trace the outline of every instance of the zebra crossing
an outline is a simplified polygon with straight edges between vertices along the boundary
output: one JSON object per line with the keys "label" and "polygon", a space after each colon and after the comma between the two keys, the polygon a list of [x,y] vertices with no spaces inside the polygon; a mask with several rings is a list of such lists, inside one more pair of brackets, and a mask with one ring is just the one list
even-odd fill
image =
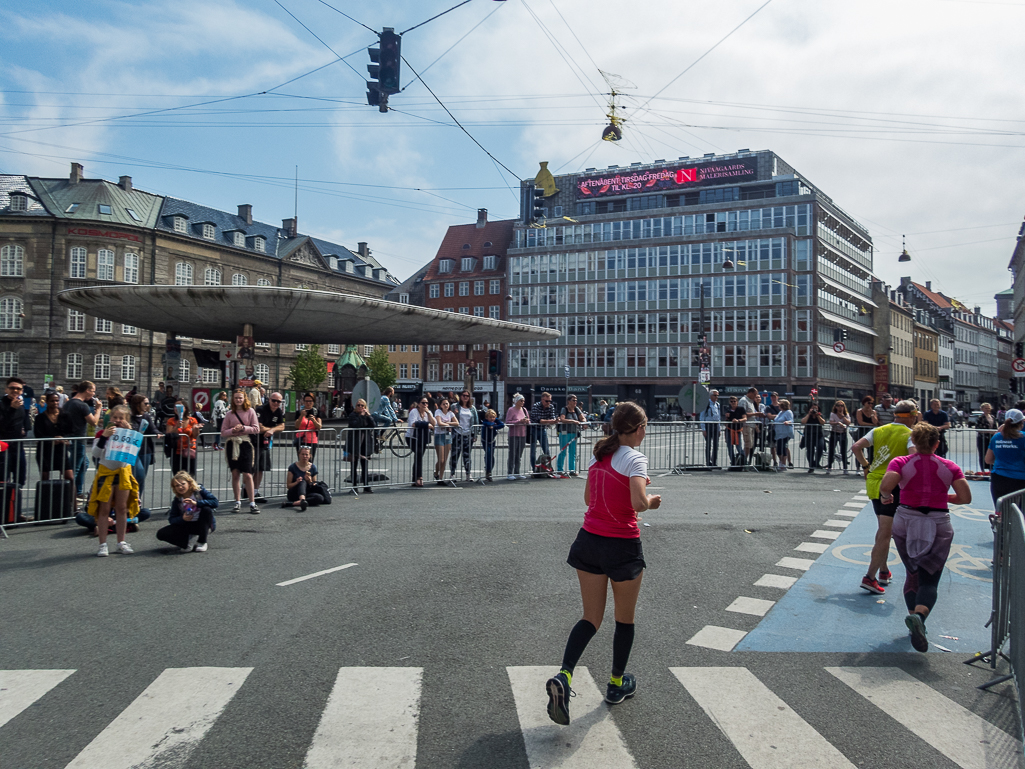
{"label": "zebra crossing", "polygon": [[[67,765],[68,769],[118,769],[144,766],[183,767],[233,699],[243,694],[252,668],[242,667],[166,668]],[[752,769],[851,769],[857,765],[745,666],[673,667],[666,672],[681,684],[677,695],[703,710],[708,722],[662,723],[667,740],[684,740],[691,729],[717,728]],[[416,769],[425,671],[418,667],[340,667],[301,766],[307,769],[348,766],[370,769]],[[849,689],[881,710],[879,726],[906,740],[920,740],[963,769],[990,769],[1020,765],[1022,742],[898,667],[827,667],[823,669],[836,680],[837,694]],[[567,728],[551,724],[545,711],[544,681],[554,672],[552,666],[513,666],[505,668],[527,764],[533,769],[643,768],[631,750],[631,719],[616,720],[630,705],[611,708],[602,702],[604,681],[594,679],[586,667],[578,667],[573,677],[572,722]],[[0,670],[0,744],[4,743],[4,727],[47,698],[77,672],[72,670]],[[41,753],[38,765],[55,765]],[[40,735],[40,751],[45,752],[47,735]],[[879,733],[865,735],[866,740],[878,739]]]}

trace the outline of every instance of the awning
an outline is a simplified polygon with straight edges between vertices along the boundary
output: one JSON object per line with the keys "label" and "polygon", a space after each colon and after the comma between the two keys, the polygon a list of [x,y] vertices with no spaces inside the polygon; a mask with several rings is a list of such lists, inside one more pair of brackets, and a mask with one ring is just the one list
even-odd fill
{"label": "awning", "polygon": [[878,309],[878,305],[864,295],[834,280],[819,272],[816,276],[827,285],[849,297],[852,302],[856,304],[865,304]]}
{"label": "awning", "polygon": [[839,315],[825,311],[819,308],[818,312],[825,320],[845,326],[860,333],[864,333],[873,336],[879,335],[871,328]]}
{"label": "awning", "polygon": [[820,352],[828,356],[849,360],[856,362],[873,366],[877,365],[875,359],[871,357],[846,350],[841,353],[837,353],[830,346],[822,344],[818,344]]}

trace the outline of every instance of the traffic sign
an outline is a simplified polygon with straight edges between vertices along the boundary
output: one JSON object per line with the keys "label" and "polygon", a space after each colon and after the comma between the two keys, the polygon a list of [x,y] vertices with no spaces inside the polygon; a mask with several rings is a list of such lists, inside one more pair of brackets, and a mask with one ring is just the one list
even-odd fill
{"label": "traffic sign", "polygon": [[838,341],[833,344],[832,349],[837,353],[843,353],[846,348],[842,341]]}
{"label": "traffic sign", "polygon": [[1012,361],[1012,367],[1015,377],[1025,377],[1025,358],[1017,358]]}
{"label": "traffic sign", "polygon": [[192,393],[193,411],[206,411],[210,403],[210,391],[207,389],[194,389]]}
{"label": "traffic sign", "polygon": [[704,386],[693,382],[682,387],[678,394],[678,404],[680,408],[686,411],[693,409],[693,413],[700,413],[707,407],[709,400],[709,392]]}

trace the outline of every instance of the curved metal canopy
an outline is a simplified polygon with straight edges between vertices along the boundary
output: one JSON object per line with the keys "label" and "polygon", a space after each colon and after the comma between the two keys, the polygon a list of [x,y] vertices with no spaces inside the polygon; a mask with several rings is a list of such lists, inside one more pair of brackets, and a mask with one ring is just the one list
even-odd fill
{"label": "curved metal canopy", "polygon": [[57,296],[62,305],[108,320],[185,337],[234,341],[246,324],[252,324],[254,338],[259,342],[329,344],[487,344],[555,339],[561,335],[557,330],[385,301],[370,297],[322,291],[273,287],[225,286],[106,285],[62,290]]}

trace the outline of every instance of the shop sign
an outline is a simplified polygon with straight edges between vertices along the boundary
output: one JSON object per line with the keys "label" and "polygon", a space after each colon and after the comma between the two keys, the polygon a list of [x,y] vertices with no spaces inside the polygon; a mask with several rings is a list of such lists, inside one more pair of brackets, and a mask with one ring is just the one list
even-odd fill
{"label": "shop sign", "polygon": [[881,393],[886,392],[889,388],[889,377],[888,356],[884,354],[875,356],[876,362],[876,366],[874,376],[875,389],[877,393]]}
{"label": "shop sign", "polygon": [[67,227],[67,235],[73,235],[93,237],[99,237],[117,240],[125,240],[143,243],[142,237],[136,234],[119,232],[110,230],[103,230],[81,227]]}
{"label": "shop sign", "polygon": [[606,173],[578,178],[578,199],[648,192],[670,191],[688,188],[753,181],[758,177],[756,156],[726,160],[670,166],[633,173]]}

